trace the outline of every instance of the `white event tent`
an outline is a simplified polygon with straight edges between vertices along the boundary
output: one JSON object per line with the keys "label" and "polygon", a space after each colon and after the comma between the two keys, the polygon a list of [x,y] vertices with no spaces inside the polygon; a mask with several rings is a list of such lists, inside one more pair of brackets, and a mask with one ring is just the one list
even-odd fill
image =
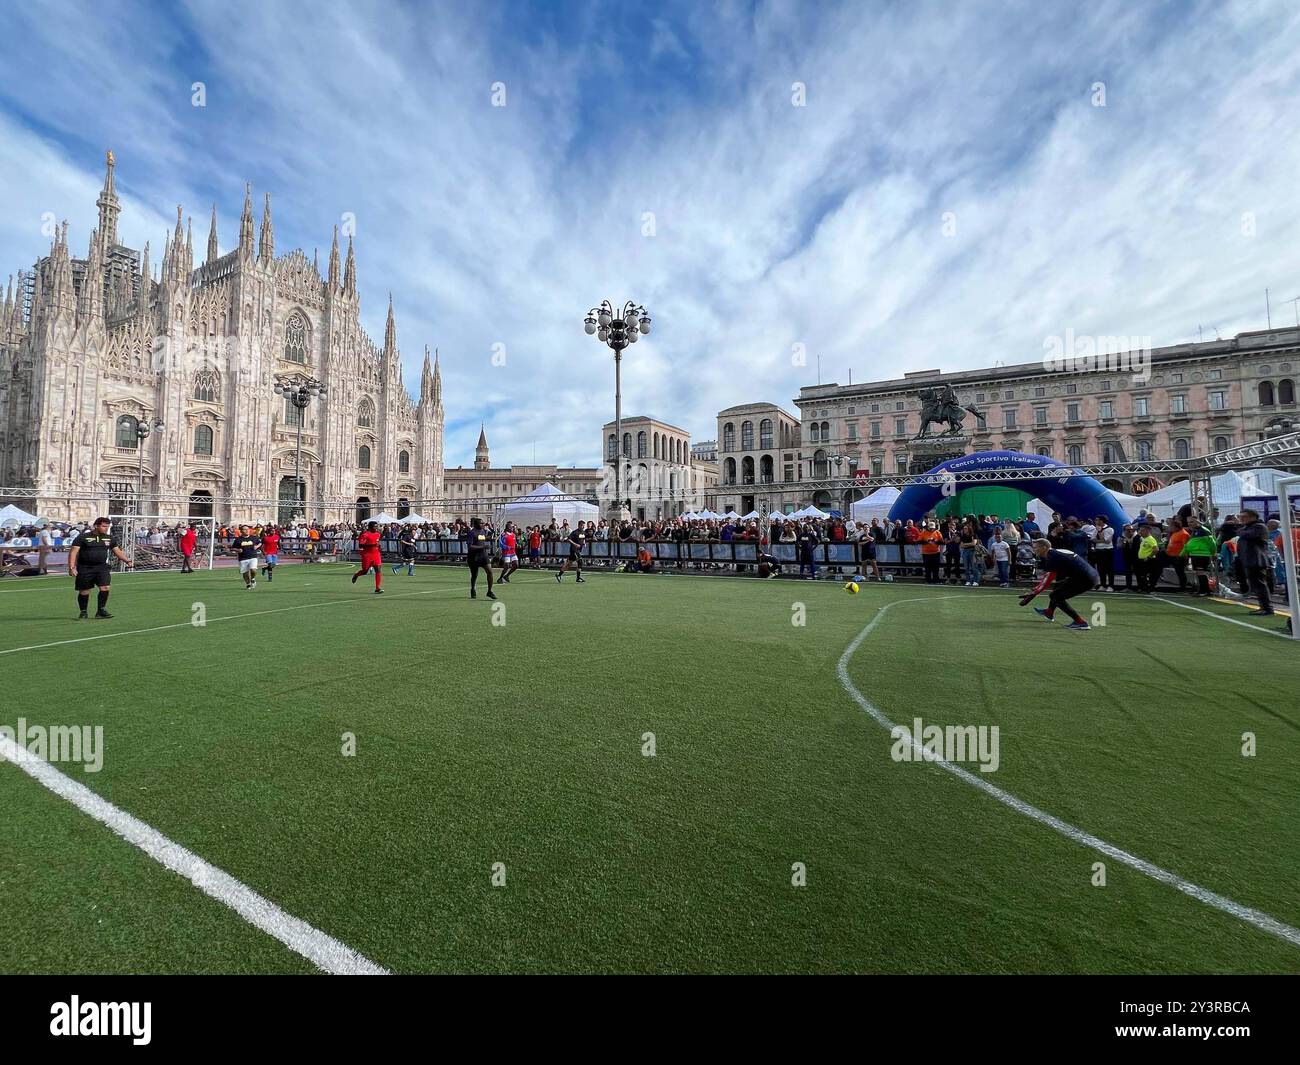
{"label": "white event tent", "polygon": [[850,515],[856,523],[869,523],[874,518],[883,522],[895,502],[901,493],[899,489],[886,484],[864,498],[853,503],[850,509]]}
{"label": "white event tent", "polygon": [[572,527],[577,521],[594,521],[599,519],[599,509],[596,505],[573,499],[549,482],[544,482],[526,495],[495,508],[495,516],[499,524],[509,521],[514,522],[517,527],[525,527],[529,525],[547,525],[553,520],[560,525],[567,519]]}

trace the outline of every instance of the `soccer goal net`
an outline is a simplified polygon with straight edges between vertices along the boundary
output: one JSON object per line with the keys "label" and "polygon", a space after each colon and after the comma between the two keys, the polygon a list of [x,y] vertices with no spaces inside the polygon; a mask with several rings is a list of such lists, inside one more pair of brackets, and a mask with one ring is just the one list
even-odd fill
{"label": "soccer goal net", "polygon": [[183,534],[192,527],[195,534],[189,566],[194,569],[212,569],[216,524],[213,518],[179,518],[154,515],[121,515],[113,518],[113,534],[122,550],[131,560],[135,571],[181,570],[185,565]]}

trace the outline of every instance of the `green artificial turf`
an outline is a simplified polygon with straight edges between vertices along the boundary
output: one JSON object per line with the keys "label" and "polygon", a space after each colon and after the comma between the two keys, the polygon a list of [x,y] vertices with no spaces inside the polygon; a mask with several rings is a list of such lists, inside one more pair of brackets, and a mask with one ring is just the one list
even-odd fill
{"label": "green artificial turf", "polygon": [[[892,739],[839,685],[839,656],[883,605],[896,602],[847,664],[852,684],[894,722],[999,726],[1001,762],[990,783],[1171,873],[1299,927],[1300,778],[1299,648],[1265,633],[1151,600],[1103,595],[1107,624],[1085,634],[1048,626],[999,591],[871,584],[849,597],[838,584],[595,574],[582,586],[523,571],[500,593],[505,615],[467,597],[464,570],[428,567],[386,580],[382,598],[337,565],[288,566],[247,593],[234,572],[118,576],[107,622],[78,622],[67,579],[0,584],[0,649],[57,644],[0,656],[0,723],[104,725],[102,772],[62,765],[67,774],[299,917],[395,972],[1300,972],[1300,949],[1037,824],[936,766],[891,760]],[[8,764],[0,766],[1,970],[310,972],[314,967]],[[155,631],[76,643],[59,641],[160,627]],[[1106,862],[1106,887],[1092,886],[1094,862]],[[792,864],[805,864],[807,886],[792,886]],[[344,732],[356,735],[356,757],[341,755]],[[1244,732],[1256,735],[1256,756],[1241,756]],[[506,886],[492,886],[493,864],[504,863]],[[1239,607],[1202,608],[1241,620]],[[208,624],[190,624],[200,603]]]}

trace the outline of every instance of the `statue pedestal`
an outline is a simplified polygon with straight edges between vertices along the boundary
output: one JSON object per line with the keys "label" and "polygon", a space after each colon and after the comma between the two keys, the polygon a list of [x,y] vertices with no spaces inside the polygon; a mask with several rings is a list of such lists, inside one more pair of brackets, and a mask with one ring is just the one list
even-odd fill
{"label": "statue pedestal", "polygon": [[966,454],[971,438],[966,432],[957,435],[947,436],[933,436],[922,438],[914,438],[907,444],[910,455],[908,473],[914,475],[927,473],[935,466],[949,459],[961,457]]}

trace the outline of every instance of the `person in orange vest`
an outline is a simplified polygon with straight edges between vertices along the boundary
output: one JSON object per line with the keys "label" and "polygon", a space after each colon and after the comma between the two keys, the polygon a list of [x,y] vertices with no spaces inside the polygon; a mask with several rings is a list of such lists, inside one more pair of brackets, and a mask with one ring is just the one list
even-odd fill
{"label": "person in orange vest", "polygon": [[941,584],[940,571],[940,564],[944,538],[932,521],[926,521],[916,535],[921,547],[925,583]]}

